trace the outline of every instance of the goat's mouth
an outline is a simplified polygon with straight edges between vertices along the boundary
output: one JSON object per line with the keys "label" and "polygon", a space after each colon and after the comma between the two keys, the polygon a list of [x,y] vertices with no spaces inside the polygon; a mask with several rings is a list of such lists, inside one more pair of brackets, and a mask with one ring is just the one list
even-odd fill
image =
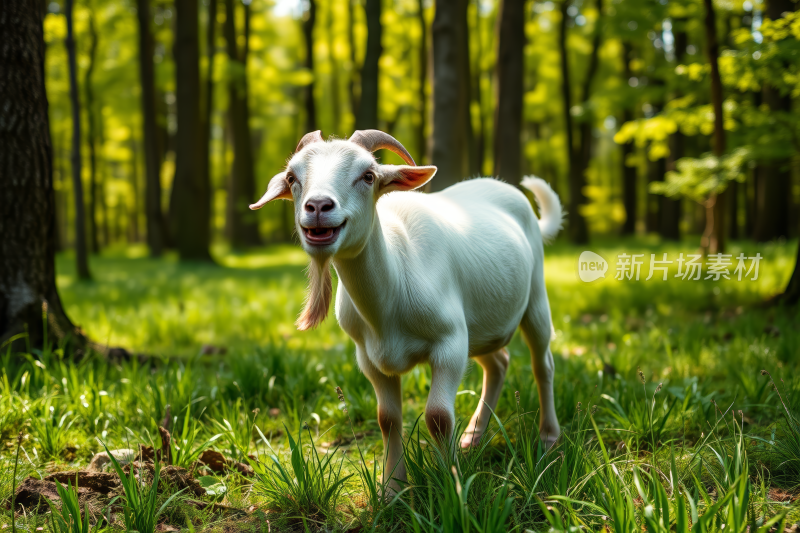
{"label": "goat's mouth", "polygon": [[303,227],[304,238],[309,245],[316,246],[327,246],[335,243],[341,230],[344,226],[346,222],[342,222],[342,224],[336,227]]}

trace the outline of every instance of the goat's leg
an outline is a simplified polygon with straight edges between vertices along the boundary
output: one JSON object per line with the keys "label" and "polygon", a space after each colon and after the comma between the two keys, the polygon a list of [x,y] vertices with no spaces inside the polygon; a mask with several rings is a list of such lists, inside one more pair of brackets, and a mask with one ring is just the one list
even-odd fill
{"label": "goat's leg", "polygon": [[458,388],[466,368],[467,361],[466,350],[459,357],[453,356],[443,360],[431,360],[432,381],[425,411],[425,419],[428,431],[441,448],[443,452],[447,452],[451,446],[455,425],[455,401]]}
{"label": "goat's leg", "polygon": [[397,492],[402,488],[398,481],[406,481],[407,477],[405,463],[403,458],[402,435],[403,426],[401,378],[397,376],[388,376],[379,371],[366,356],[366,352],[359,348],[357,352],[358,365],[372,384],[376,394],[378,405],[377,414],[379,426],[381,430],[385,454],[384,481],[390,479],[387,486],[390,491]]}
{"label": "goat's leg", "polygon": [[555,369],[553,362],[553,355],[550,351],[550,337],[552,333],[552,326],[550,320],[550,310],[545,299],[545,304],[538,306],[530,306],[526,312],[521,324],[522,333],[531,352],[531,364],[539,393],[539,405],[541,409],[539,416],[539,435],[542,440],[549,447],[553,445],[561,431],[556,414],[556,407],[553,398],[553,376]]}
{"label": "goat's leg", "polygon": [[540,404],[540,437],[548,447],[554,444],[560,433],[560,428],[556,414],[553,393],[554,363],[550,347],[550,340],[553,332],[550,312],[543,280],[534,278],[531,301],[520,325],[525,339],[531,353],[533,371],[537,385]]}
{"label": "goat's leg", "polygon": [[479,444],[492,416],[491,412],[495,410],[500,396],[509,362],[509,354],[506,348],[502,349],[487,355],[474,357],[474,360],[483,368],[483,385],[479,404],[467,427],[461,440],[461,448],[468,448]]}

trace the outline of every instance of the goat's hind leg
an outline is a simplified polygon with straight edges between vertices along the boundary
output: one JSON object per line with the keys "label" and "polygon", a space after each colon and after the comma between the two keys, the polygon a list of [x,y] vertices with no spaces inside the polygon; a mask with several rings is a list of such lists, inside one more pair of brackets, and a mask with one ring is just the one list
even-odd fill
{"label": "goat's hind leg", "polygon": [[480,441],[488,426],[493,412],[496,408],[501,392],[509,362],[509,353],[505,347],[490,354],[472,358],[483,368],[483,385],[479,404],[467,427],[461,440],[461,447],[466,448],[479,445]]}
{"label": "goat's hind leg", "polygon": [[534,275],[531,297],[520,326],[531,353],[532,367],[537,385],[540,404],[540,437],[548,447],[554,444],[560,433],[560,428],[555,410],[553,388],[554,364],[550,347],[550,342],[553,330],[549,305],[542,275],[540,271],[538,276]]}

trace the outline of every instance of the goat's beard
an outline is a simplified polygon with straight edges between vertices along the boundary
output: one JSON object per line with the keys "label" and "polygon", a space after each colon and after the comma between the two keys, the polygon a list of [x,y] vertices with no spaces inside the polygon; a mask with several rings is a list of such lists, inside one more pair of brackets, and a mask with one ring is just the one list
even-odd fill
{"label": "goat's beard", "polygon": [[330,270],[330,258],[320,260],[312,259],[307,269],[307,274],[309,281],[304,309],[297,320],[296,325],[299,330],[304,331],[318,326],[327,316],[332,296],[332,280]]}

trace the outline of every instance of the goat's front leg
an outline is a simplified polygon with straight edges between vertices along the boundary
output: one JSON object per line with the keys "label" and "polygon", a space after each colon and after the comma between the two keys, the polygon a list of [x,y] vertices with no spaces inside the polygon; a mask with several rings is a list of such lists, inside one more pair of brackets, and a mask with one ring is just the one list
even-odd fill
{"label": "goat's front leg", "polygon": [[397,376],[388,376],[379,371],[367,357],[364,348],[357,348],[357,359],[361,369],[372,384],[376,394],[378,405],[377,414],[379,426],[381,430],[385,455],[384,474],[384,481],[390,479],[386,485],[390,492],[399,492],[401,488],[399,481],[406,481],[407,477],[405,463],[403,458],[402,435],[403,426],[401,378]]}
{"label": "goat's front leg", "polygon": [[458,388],[464,374],[468,360],[466,342],[464,342],[463,350],[453,350],[452,345],[445,354],[433,354],[430,363],[432,374],[431,385],[425,411],[425,418],[428,431],[440,446],[443,452],[447,452],[452,444],[453,434],[455,426],[455,401]]}

